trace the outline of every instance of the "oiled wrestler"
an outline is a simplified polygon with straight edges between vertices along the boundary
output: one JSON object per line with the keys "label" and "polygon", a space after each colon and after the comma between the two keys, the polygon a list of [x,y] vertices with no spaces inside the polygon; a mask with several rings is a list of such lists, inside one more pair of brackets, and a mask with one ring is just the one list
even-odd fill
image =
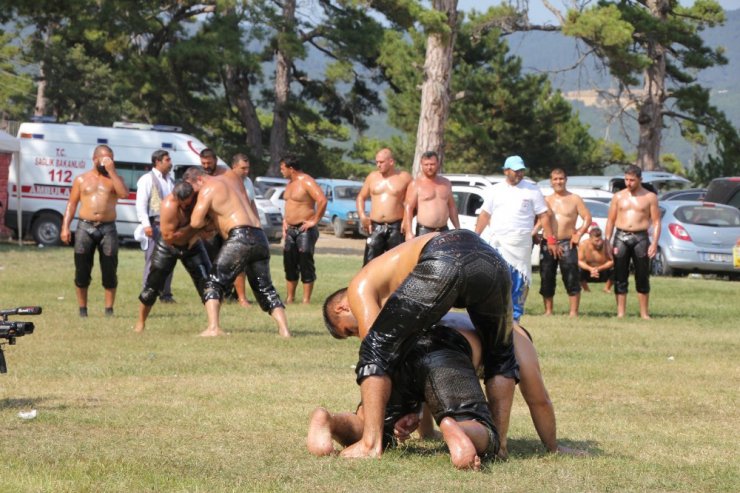
{"label": "oiled wrestler", "polygon": [[505,455],[505,438],[518,368],[513,350],[512,327],[511,281],[507,265],[499,255],[473,232],[460,230],[425,235],[408,241],[370,262],[354,277],[347,289],[338,291],[329,297],[324,307],[325,322],[331,333],[340,338],[357,333],[362,339],[356,379],[360,385],[365,416],[362,440],[344,450],[341,455],[349,457],[379,457],[382,452],[382,427],[385,405],[390,394],[391,384],[388,374],[398,363],[399,354],[404,343],[417,332],[436,323],[451,307],[466,308],[482,339],[485,383],[494,422],[500,435],[502,450]]}
{"label": "oiled wrestler", "polygon": [[151,309],[164,288],[166,280],[175,268],[178,258],[189,273],[200,298],[204,301],[204,291],[210,268],[210,262],[199,231],[194,230],[190,225],[190,216],[196,195],[193,188],[189,183],[181,181],[174,186],[172,193],[165,197],[160,206],[160,232],[151,257],[151,267],[140,296],[139,318],[134,328],[135,332],[142,332]]}
{"label": "oiled wrestler", "polygon": [[[495,456],[498,446],[497,434],[475,370],[481,360],[481,346],[479,338],[473,331],[460,332],[447,327],[444,319],[430,330],[413,336],[405,346],[398,365],[390,374],[393,386],[385,412],[383,435],[383,448],[394,445],[397,440],[405,440],[417,425],[422,402],[426,403],[441,431],[450,451],[452,464],[461,469],[479,469],[483,455]],[[317,456],[334,454],[333,439],[347,447],[361,438],[364,418],[364,411],[361,404],[357,412],[333,414],[320,407],[312,413],[307,444],[310,452]]]}
{"label": "oiled wrestler", "polygon": [[203,229],[211,222],[217,231],[225,240],[213,264],[203,295],[208,319],[208,326],[201,336],[216,336],[224,334],[219,319],[221,303],[225,290],[232,286],[239,272],[246,272],[249,284],[262,310],[268,312],[277,324],[279,336],[290,337],[284,306],[272,283],[269,266],[270,253],[268,240],[260,225],[259,219],[250,205],[242,179],[231,168],[219,176],[208,176],[200,167],[192,167],[185,173],[185,180],[191,184],[198,195],[191,217],[191,226],[195,229]]}

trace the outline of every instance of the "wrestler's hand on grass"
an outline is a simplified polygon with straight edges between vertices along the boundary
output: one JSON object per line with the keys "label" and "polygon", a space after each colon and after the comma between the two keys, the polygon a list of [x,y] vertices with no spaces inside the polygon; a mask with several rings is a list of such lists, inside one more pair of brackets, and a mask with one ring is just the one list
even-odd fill
{"label": "wrestler's hand on grass", "polygon": [[418,414],[414,413],[412,414],[408,414],[400,418],[394,425],[394,435],[399,442],[403,442],[409,438],[410,436],[418,427],[420,419]]}

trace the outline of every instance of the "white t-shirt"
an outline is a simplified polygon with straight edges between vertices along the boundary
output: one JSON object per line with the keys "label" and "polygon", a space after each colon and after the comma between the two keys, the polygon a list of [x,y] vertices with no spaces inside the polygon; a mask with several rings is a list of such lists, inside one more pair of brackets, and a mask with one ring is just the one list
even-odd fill
{"label": "white t-shirt", "polygon": [[540,190],[535,184],[522,180],[515,186],[511,186],[505,181],[496,184],[489,189],[481,209],[491,215],[489,228],[492,234],[498,236],[512,233],[519,234],[529,233],[533,228],[536,215],[546,212],[548,207]]}

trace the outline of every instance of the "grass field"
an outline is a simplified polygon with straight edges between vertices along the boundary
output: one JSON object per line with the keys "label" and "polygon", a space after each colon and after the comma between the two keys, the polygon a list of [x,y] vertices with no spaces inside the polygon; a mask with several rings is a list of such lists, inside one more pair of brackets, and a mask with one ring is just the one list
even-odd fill
{"label": "grass field", "polygon": [[[9,372],[0,376],[0,482],[1,492],[168,491],[324,491],[328,492],[437,491],[740,491],[738,427],[740,423],[740,283],[713,280],[653,278],[652,321],[639,320],[634,292],[628,298],[629,317],[617,321],[613,297],[596,290],[583,294],[581,319],[568,320],[562,285],[555,297],[557,316],[543,318],[536,276],[523,324],[532,332],[557,415],[561,442],[590,451],[587,459],[547,455],[538,440],[522,398],[517,395],[511,421],[508,463],[488,463],[480,474],[454,471],[442,442],[415,442],[386,453],[381,461],[348,461],[337,458],[315,459],[304,450],[308,413],[319,404],[334,410],[354,410],[359,396],[352,369],[360,341],[335,341],[324,331],[319,304],[328,293],[345,284],[362,263],[359,256],[318,255],[318,278],[313,305],[287,308],[294,339],[279,340],[272,320],[255,307],[223,306],[223,325],[231,336],[205,340],[196,336],[205,326],[205,315],[183,268],[178,266],[173,284],[177,305],[155,305],[144,335],[133,334],[144,254],[135,250],[121,251],[116,317],[104,318],[99,271],[95,267],[88,319],[78,319],[73,284],[72,250],[1,245],[0,250],[0,309],[33,304],[43,305],[44,315],[32,318],[37,331],[5,349]],[[281,257],[274,255],[272,265],[277,288],[284,295]],[[38,410],[36,419],[20,420],[19,411]]]}

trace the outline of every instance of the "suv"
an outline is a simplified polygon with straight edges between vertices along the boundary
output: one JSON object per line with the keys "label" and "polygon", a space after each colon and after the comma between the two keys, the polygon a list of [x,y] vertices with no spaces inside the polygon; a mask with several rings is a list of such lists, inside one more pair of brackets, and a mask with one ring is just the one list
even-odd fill
{"label": "suv", "polygon": [[322,178],[315,181],[322,189],[327,198],[327,207],[323,217],[321,223],[327,226],[332,226],[335,236],[342,237],[346,232],[357,233],[364,235],[368,235],[361,226],[357,210],[356,203],[356,199],[363,185],[363,182],[341,179],[328,179]]}
{"label": "suv", "polygon": [[740,177],[725,177],[714,179],[709,185],[705,196],[703,200],[716,203],[730,205],[740,209]]}

